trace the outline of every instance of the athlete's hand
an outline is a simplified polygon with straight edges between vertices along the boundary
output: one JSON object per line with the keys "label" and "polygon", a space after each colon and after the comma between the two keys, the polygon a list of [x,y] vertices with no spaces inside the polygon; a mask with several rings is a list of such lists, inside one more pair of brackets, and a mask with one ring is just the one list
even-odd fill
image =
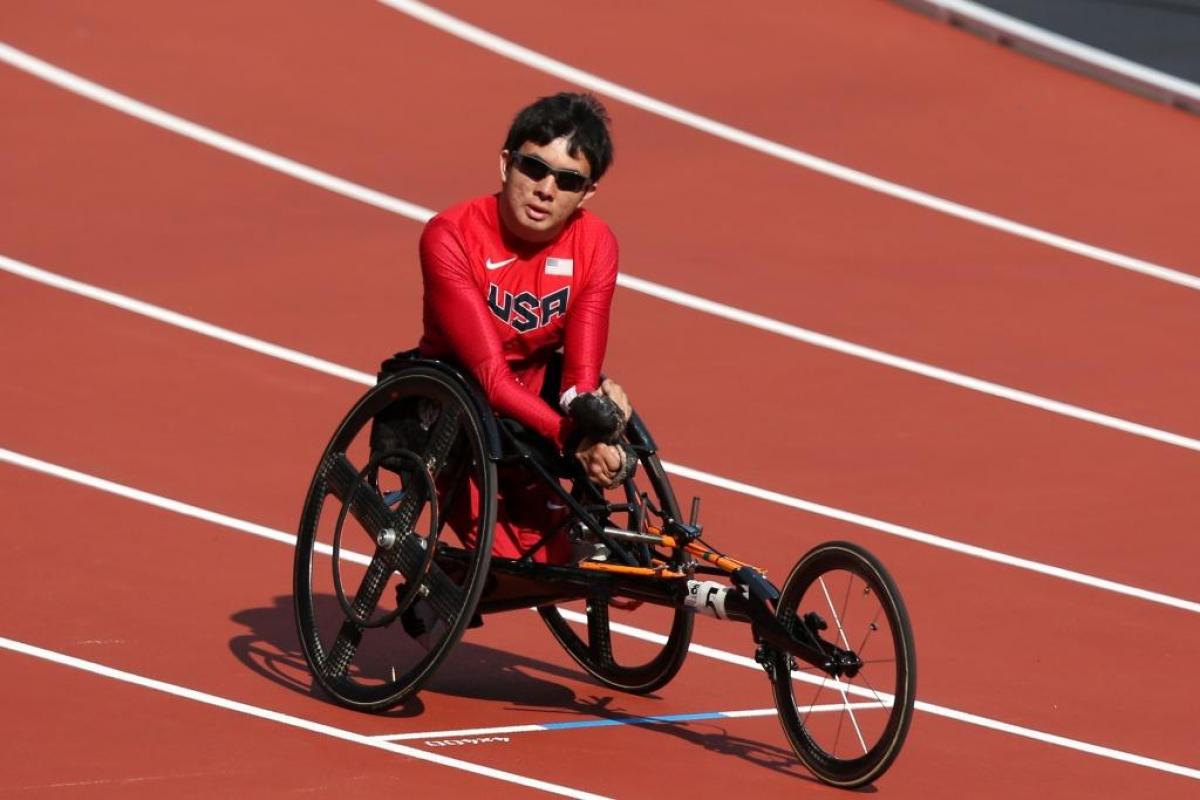
{"label": "athlete's hand", "polygon": [[607,378],[601,383],[600,392],[612,400],[619,407],[626,422],[628,422],[631,416],[632,410],[630,402],[623,388],[613,380]]}
{"label": "athlete's hand", "polygon": [[625,462],[625,453],[622,448],[601,442],[586,439],[581,442],[575,453],[575,457],[581,465],[586,476],[594,483],[605,487],[610,486],[621,471]]}

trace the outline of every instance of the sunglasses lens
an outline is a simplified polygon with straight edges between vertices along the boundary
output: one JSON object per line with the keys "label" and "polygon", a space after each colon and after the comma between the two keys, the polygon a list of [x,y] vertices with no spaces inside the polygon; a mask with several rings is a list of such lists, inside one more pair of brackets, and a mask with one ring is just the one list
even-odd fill
{"label": "sunglasses lens", "polygon": [[534,181],[541,181],[551,170],[550,166],[539,159],[522,154],[514,154],[513,159],[514,163],[519,171]]}
{"label": "sunglasses lens", "polygon": [[557,185],[562,191],[574,193],[583,190],[586,185],[587,179],[582,175],[578,173],[564,171],[560,171],[555,174]]}
{"label": "sunglasses lens", "polygon": [[588,178],[579,173],[566,170],[556,170],[537,157],[519,153],[514,153],[512,157],[513,163],[520,172],[535,182],[543,180],[549,174],[553,173],[556,183],[560,190],[572,193],[582,191],[588,184]]}

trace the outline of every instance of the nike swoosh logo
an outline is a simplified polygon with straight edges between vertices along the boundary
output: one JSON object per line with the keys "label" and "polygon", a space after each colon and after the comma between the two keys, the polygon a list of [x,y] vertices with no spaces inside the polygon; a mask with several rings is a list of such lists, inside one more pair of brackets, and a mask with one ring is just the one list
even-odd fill
{"label": "nike swoosh logo", "polygon": [[503,261],[493,262],[489,259],[486,259],[485,265],[488,270],[494,270],[507,265],[515,261],[517,257],[513,257]]}

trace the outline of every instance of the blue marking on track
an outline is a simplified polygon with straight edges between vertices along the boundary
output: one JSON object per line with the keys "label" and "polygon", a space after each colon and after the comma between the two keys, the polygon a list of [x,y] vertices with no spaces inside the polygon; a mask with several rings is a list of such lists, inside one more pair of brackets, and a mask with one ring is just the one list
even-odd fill
{"label": "blue marking on track", "polygon": [[723,718],[727,716],[722,712],[697,713],[644,717],[633,717],[617,719],[603,719],[556,723],[549,723],[538,726],[545,730],[557,730],[583,728],[604,727],[627,725],[641,725],[662,724]]}

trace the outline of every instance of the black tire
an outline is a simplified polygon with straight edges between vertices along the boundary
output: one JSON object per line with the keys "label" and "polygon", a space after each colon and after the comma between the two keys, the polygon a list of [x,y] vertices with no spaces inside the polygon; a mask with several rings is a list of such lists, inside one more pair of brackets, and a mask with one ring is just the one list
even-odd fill
{"label": "black tire", "polygon": [[[450,652],[471,620],[489,567],[496,508],[496,472],[486,450],[481,421],[461,383],[435,369],[414,365],[368,391],[344,418],[324,452],[309,489],[300,524],[294,566],[295,615],[303,653],[317,683],[341,705],[369,712],[397,705],[418,690]],[[475,483],[480,501],[471,523],[477,535],[471,546],[441,531],[447,514],[470,481]],[[432,614],[426,648],[393,621],[413,599]],[[387,548],[377,544],[381,530],[392,529],[396,542]],[[430,503],[429,486],[436,486],[436,502]],[[338,561],[329,556],[341,547]]]}
{"label": "black tire", "polygon": [[[771,668],[775,700],[781,724],[797,756],[819,780],[843,788],[856,788],[875,781],[889,768],[902,747],[911,721],[915,699],[916,658],[910,621],[898,588],[881,563],[864,549],[848,542],[829,542],[812,549],[794,566],[782,590],[776,617],[788,627],[804,625],[806,616],[816,612],[828,627],[819,634],[824,640],[856,653],[864,663],[854,676],[844,676],[839,684],[818,668],[797,663],[785,654],[774,653]],[[810,631],[822,624],[809,617]]]}
{"label": "black tire", "polygon": [[[667,684],[681,668],[691,642],[694,614],[682,608],[671,609],[645,604],[631,610],[623,610],[620,603],[612,604],[605,595],[598,593],[587,599],[582,612],[556,606],[543,606],[537,610],[556,639],[577,663],[605,686],[628,692],[642,694],[653,692]],[[641,490],[638,478],[649,485],[649,497],[656,507],[678,520],[679,512],[673,492],[657,456],[645,449],[639,454],[639,473],[624,483],[624,495],[631,508],[612,520],[614,525],[629,530],[641,530],[643,511],[637,508]],[[665,641],[644,642],[627,639],[614,648],[612,630],[613,623],[633,625],[665,636]],[[637,434],[640,424],[629,435],[635,446],[646,444]],[[578,630],[569,623],[568,617],[577,622],[586,622],[586,631]],[[649,552],[642,551],[641,555],[649,566]]]}

